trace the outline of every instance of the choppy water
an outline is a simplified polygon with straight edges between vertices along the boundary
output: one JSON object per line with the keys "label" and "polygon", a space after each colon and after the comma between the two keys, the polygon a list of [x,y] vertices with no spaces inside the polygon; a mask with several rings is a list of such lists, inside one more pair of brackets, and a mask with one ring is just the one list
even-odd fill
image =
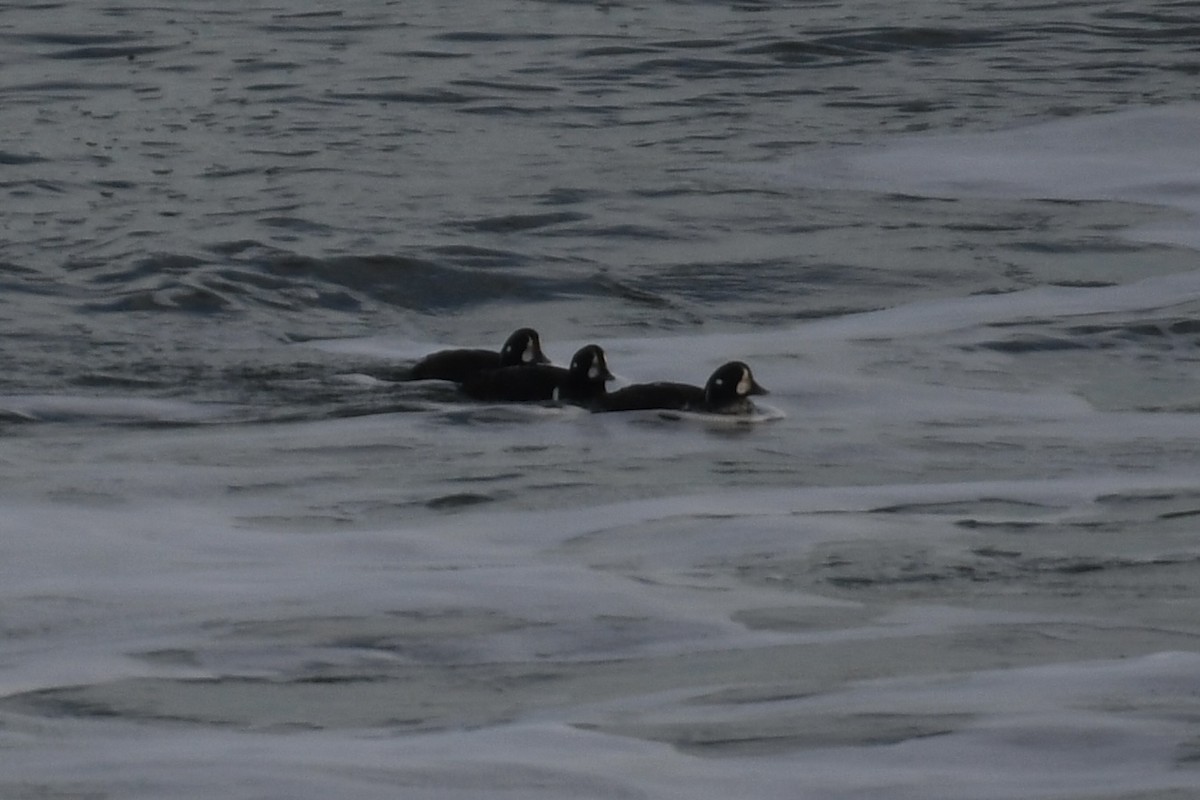
{"label": "choppy water", "polygon": [[[1193,4],[604,3],[390,4],[335,10],[285,2],[187,7],[0,4],[0,366],[0,796],[5,798],[376,797],[1184,798],[1200,786],[1199,379],[1200,58]],[[721,361],[745,358],[771,392],[753,423],[467,403],[448,386],[390,383],[395,368],[444,345],[492,346],[524,324],[536,325],[556,362],[597,340],[622,380],[702,380]]]}

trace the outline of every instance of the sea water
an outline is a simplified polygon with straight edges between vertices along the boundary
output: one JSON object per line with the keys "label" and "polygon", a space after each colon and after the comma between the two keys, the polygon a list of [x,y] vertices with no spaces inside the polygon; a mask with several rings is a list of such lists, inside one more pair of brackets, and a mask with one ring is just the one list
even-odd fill
{"label": "sea water", "polygon": [[[0,283],[0,797],[9,798],[1185,798],[1200,788],[1198,610],[1200,255],[1200,123],[1194,17],[1188,4],[663,3],[374,4],[338,9],[280,2],[163,6],[56,3],[0,8],[0,188],[5,194]],[[449,385],[395,381],[405,365],[439,347],[497,345],[518,326],[534,325],[556,363],[589,341],[601,344],[619,381],[702,381],[722,361],[744,359],[770,392],[746,418],[471,403]]]}

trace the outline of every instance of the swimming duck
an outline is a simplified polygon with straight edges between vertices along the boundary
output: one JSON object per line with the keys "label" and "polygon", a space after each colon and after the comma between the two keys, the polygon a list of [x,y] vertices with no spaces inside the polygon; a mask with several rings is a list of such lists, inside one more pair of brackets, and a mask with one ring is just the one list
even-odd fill
{"label": "swimming duck", "polygon": [[520,328],[510,335],[499,352],[485,349],[452,349],[435,352],[417,361],[406,376],[407,380],[423,380],[436,379],[460,383],[483,371],[511,367],[522,368],[528,366],[549,363],[549,359],[542,353],[539,334],[531,328]]}
{"label": "swimming duck", "polygon": [[757,383],[749,367],[742,361],[733,361],[725,364],[714,371],[703,388],[689,384],[669,382],[634,384],[596,398],[592,410],[603,412],[660,409],[726,414],[750,414],[754,408],[748,396],[768,394],[767,390]]}
{"label": "swimming duck", "polygon": [[599,346],[592,344],[582,348],[575,353],[568,368],[540,365],[501,368],[477,373],[463,381],[461,388],[468,396],[482,400],[521,401],[554,401],[579,405],[589,405],[605,394],[607,381],[613,379],[607,365],[605,354]]}

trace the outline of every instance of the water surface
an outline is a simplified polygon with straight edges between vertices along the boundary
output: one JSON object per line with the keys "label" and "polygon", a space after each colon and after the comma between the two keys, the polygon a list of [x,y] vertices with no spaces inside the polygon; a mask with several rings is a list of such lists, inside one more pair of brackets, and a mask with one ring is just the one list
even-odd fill
{"label": "water surface", "polygon": [[[0,190],[6,198],[0,265],[0,791],[5,798],[434,797],[1177,798],[1195,788],[1200,395],[1195,368],[1198,339],[1196,24],[1189,4],[788,3],[508,3],[461,11],[423,3],[320,10],[282,0],[271,4],[100,7],[77,3],[0,6]],[[450,386],[389,381],[411,360],[443,346],[495,346],[520,325],[536,326],[556,363],[596,340],[622,381],[703,379],[724,360],[746,359],[770,391],[752,421],[468,403]]]}

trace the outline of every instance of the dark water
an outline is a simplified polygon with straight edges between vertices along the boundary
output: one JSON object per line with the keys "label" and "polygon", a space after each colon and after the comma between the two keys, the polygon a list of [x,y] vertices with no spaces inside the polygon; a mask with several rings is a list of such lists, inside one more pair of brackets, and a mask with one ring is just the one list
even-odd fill
{"label": "dark water", "polygon": [[623,331],[750,327],[883,307],[924,296],[1007,290],[1064,278],[1041,255],[1069,240],[1074,254],[1114,257],[1096,209],[931,203],[773,185],[736,171],[749,164],[776,163],[807,147],[866,142],[913,131],[976,130],[1195,97],[1195,21],[1187,3],[1010,5],[921,3],[651,4],[514,3],[459,11],[425,3],[373,4],[364,9],[308,10],[281,4],[191,4],[186,8],[52,4],[10,5],[2,10],[4,139],[0,151],[4,214],[5,387],[12,391],[60,389],[77,383],[140,380],[153,395],[186,381],[199,400],[241,392],[280,357],[232,353],[290,339],[396,331],[426,339],[488,343],[526,320],[560,337],[583,338]]}

